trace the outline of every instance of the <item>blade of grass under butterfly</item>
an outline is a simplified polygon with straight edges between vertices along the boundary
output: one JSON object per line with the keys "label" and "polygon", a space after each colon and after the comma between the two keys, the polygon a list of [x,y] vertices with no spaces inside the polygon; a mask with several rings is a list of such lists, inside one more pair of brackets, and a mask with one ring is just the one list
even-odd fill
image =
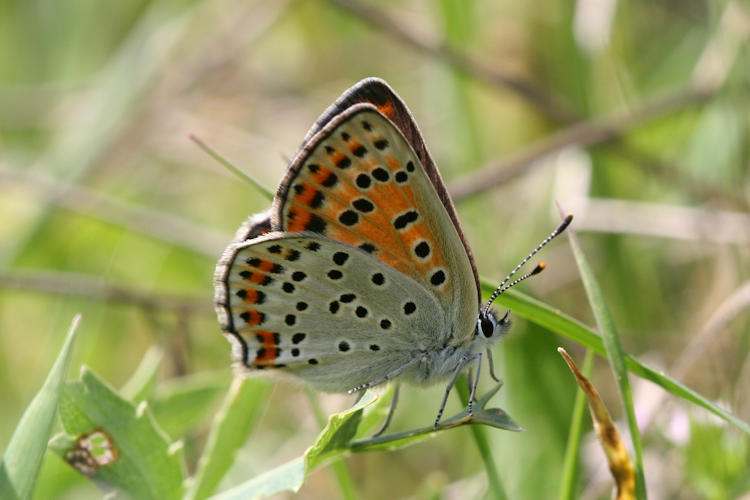
{"label": "blade of grass under butterfly", "polygon": [[328,416],[327,424],[318,437],[315,443],[308,448],[303,455],[221,493],[212,497],[211,500],[245,500],[274,495],[286,491],[297,492],[303,484],[309,472],[318,467],[338,459],[344,454],[349,452],[351,441],[356,434],[365,408],[375,403],[378,399],[378,395],[371,391],[367,391],[360,400],[347,410]]}
{"label": "blade of grass under butterfly", "polygon": [[[499,297],[497,302],[511,309],[514,315],[522,317],[529,321],[539,325],[550,331],[561,335],[593,350],[598,354],[605,355],[606,351],[601,337],[590,328],[579,321],[546,304],[516,290],[509,290]],[[737,417],[730,412],[718,406],[693,390],[664,374],[646,365],[629,355],[625,352],[625,362],[628,369],[631,373],[654,383],[670,393],[705,409],[740,428],[744,432],[750,435],[750,424]],[[491,293],[496,285],[482,279],[483,292]]]}
{"label": "blade of grass under butterfly", "polygon": [[71,324],[60,352],[43,385],[24,413],[10,440],[0,464],[0,499],[26,499],[32,496],[57,411],[58,405],[71,355],[76,331],[81,319],[81,315],[76,315]]}
{"label": "blade of grass under butterfly", "polygon": [[275,194],[265,187],[249,175],[234,165],[214,150],[204,143],[201,139],[191,133],[189,137],[195,144],[226,168],[242,179],[249,183],[254,187],[265,197],[270,201],[272,201]]}
{"label": "blade of grass under butterfly", "polygon": [[596,280],[574,231],[570,229],[568,233],[568,240],[571,246],[588,299],[607,352],[607,357],[619,388],[621,398],[626,414],[634,452],[634,459],[637,479],[636,484],[636,494],[639,499],[647,499],[643,463],[643,453],[640,434],[634,408],[633,397],[626,366],[625,358],[614,322],[604,300],[603,294]]}
{"label": "blade of grass under butterfly", "polygon": [[[579,387],[576,391],[576,396],[574,404],[565,455],[559,498],[561,500],[571,500],[576,498],[574,490],[575,488],[581,439],[583,428],[586,400],[583,390]],[[594,357],[594,353],[592,349],[587,349],[584,359],[582,373],[588,378],[590,377],[593,365]]]}

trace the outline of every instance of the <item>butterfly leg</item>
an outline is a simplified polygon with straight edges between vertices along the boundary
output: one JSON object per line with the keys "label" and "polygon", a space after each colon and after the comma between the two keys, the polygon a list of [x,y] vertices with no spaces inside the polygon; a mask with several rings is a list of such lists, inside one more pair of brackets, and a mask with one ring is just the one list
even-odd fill
{"label": "butterfly leg", "polygon": [[475,400],[476,390],[478,384],[479,378],[481,371],[481,367],[482,353],[476,353],[475,357],[477,358],[476,366],[476,373],[472,384],[467,408],[469,415],[473,416],[473,404]]}
{"label": "butterfly leg", "polygon": [[[446,387],[445,391],[433,428],[437,429],[439,423],[447,403],[447,399],[457,379],[466,365],[475,359],[481,360],[481,353],[475,353],[463,357],[459,363],[450,381]],[[472,414],[472,402],[476,391],[476,387],[480,370],[477,370],[474,382],[472,385],[468,408],[470,414]]]}
{"label": "butterfly leg", "polygon": [[499,383],[500,379],[495,375],[494,370],[494,363],[491,351],[489,348],[486,351],[489,367],[489,372],[491,377],[494,381]]}
{"label": "butterfly leg", "polygon": [[420,355],[416,356],[403,365],[399,367],[380,378],[353,388],[347,391],[348,394],[352,394],[361,390],[376,386],[386,382],[394,378],[412,366],[427,359],[427,354],[423,352]]}
{"label": "butterfly leg", "polygon": [[374,433],[372,437],[376,437],[382,434],[386,429],[389,425],[393,416],[398,401],[400,386],[400,384],[395,384],[393,395],[388,413],[383,423],[379,429]]}
{"label": "butterfly leg", "polygon": [[468,371],[467,382],[467,387],[469,391],[470,393],[473,385],[474,375],[473,367],[469,367]]}

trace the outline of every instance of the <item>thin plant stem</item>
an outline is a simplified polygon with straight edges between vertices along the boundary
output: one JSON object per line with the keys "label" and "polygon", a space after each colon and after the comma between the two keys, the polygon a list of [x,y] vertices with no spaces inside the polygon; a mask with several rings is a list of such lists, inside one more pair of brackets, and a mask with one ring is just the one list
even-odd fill
{"label": "thin plant stem", "polygon": [[[607,358],[618,386],[622,403],[626,414],[634,455],[634,461],[636,476],[636,497],[640,500],[645,500],[647,496],[643,463],[643,452],[640,432],[635,412],[632,390],[626,365],[625,357],[613,319],[606,305],[602,291],[590,267],[574,230],[570,229],[567,234],[579,271],[584,288],[602,338],[607,354]],[[561,214],[565,212],[561,207]]]}
{"label": "thin plant stem", "polygon": [[[501,479],[498,473],[498,469],[489,445],[486,430],[483,426],[471,425],[470,428],[472,436],[484,465],[487,476],[489,491],[488,498],[500,500],[504,500],[508,498],[503,486]],[[465,375],[462,375],[455,385],[455,389],[464,405],[468,405],[469,393],[469,389],[465,379]]]}
{"label": "thin plant stem", "polygon": [[201,139],[191,133],[189,137],[197,146],[231,172],[243,180],[251,185],[261,193],[266,198],[270,201],[272,201],[274,197],[273,192],[268,189],[248,174],[243,171],[206,144]]}

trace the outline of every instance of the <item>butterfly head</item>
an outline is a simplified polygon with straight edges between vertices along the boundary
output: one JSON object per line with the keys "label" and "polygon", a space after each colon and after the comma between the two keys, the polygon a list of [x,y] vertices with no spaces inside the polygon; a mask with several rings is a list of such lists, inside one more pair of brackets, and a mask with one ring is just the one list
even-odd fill
{"label": "butterfly head", "polygon": [[510,310],[508,310],[503,317],[498,319],[496,312],[491,309],[483,309],[480,312],[477,322],[477,327],[474,336],[475,340],[482,343],[491,344],[500,339],[509,329],[511,325],[510,314]]}
{"label": "butterfly head", "polygon": [[508,283],[510,279],[514,276],[516,272],[550,241],[565,230],[573,219],[573,215],[568,215],[554,231],[546,238],[525,258],[511,271],[495,290],[486,305],[481,308],[477,322],[477,326],[474,337],[476,339],[483,339],[488,343],[492,343],[501,337],[510,327],[511,322],[509,316],[511,311],[507,311],[503,317],[498,319],[496,313],[490,308],[493,301],[505,292],[522,281],[543,271],[547,265],[543,262],[539,263],[534,269],[513,281]]}

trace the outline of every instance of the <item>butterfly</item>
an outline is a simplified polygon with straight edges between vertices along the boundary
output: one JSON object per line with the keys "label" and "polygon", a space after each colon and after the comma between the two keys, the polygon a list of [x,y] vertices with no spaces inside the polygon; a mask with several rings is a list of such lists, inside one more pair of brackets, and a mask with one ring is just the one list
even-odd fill
{"label": "butterfly", "polygon": [[449,194],[412,115],[400,97],[382,79],[366,78],[348,90],[324,112],[307,134],[281,182],[269,211],[251,217],[240,229],[219,260],[215,274],[215,306],[221,328],[233,346],[234,360],[249,371],[272,370],[296,376],[321,391],[352,393],[393,380],[419,385],[449,381],[434,426],[438,426],[450,390],[462,370],[478,365],[468,406],[471,414],[483,353],[487,354],[493,379],[491,348],[510,327],[509,313],[499,318],[489,307],[493,300],[507,288],[544,268],[543,264],[509,285],[504,285],[521,266],[570,223],[570,216],[504,280],[484,307],[481,303],[481,293],[476,265]]}

